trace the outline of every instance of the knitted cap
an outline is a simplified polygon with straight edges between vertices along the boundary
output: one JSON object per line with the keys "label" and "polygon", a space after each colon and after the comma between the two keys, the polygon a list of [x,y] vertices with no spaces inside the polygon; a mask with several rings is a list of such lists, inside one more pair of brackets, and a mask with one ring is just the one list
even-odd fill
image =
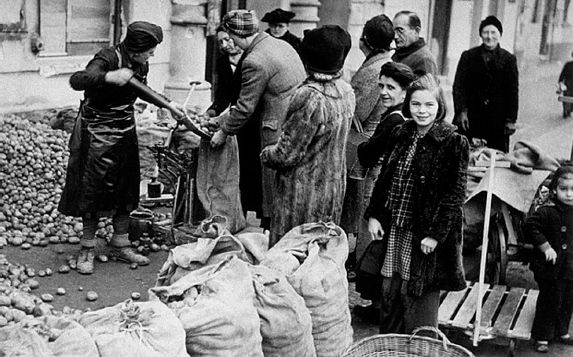
{"label": "knitted cap", "polygon": [[503,32],[503,28],[501,23],[498,18],[492,15],[491,15],[487,17],[482,21],[481,22],[479,28],[479,33],[481,34],[483,28],[489,25],[492,25],[497,28],[500,33],[500,36]]}
{"label": "knitted cap", "polygon": [[378,15],[367,21],[364,27],[362,35],[362,39],[369,48],[376,51],[389,50],[391,42],[394,40],[395,33],[392,21],[385,15]]}
{"label": "knitted cap", "polygon": [[320,73],[331,74],[337,73],[343,66],[347,55],[351,47],[351,38],[347,31],[337,25],[325,25],[319,28],[305,31],[301,46],[301,56],[305,65],[309,70]]}
{"label": "knitted cap", "polygon": [[251,10],[232,10],[227,13],[223,18],[221,23],[225,30],[230,33],[240,37],[247,37],[257,33],[259,29],[258,20],[255,12]]}
{"label": "knitted cap", "polygon": [[291,19],[295,17],[295,13],[290,11],[286,11],[282,9],[278,8],[274,10],[265,14],[261,20],[262,22],[271,23],[289,23]]}
{"label": "knitted cap", "polygon": [[144,52],[158,45],[163,39],[163,35],[161,27],[151,23],[143,21],[137,21],[130,24],[127,28],[126,36],[123,42],[129,52],[139,53]]}

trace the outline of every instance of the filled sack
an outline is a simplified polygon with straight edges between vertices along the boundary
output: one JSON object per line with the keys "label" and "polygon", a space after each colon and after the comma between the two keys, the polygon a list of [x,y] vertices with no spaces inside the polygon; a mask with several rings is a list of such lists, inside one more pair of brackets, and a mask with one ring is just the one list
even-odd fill
{"label": "filled sack", "polygon": [[262,337],[262,348],[265,357],[316,357],[312,334],[312,323],[310,313],[306,307],[304,301],[294,290],[283,275],[264,266],[249,265],[249,269],[252,277],[255,294],[254,305],[260,318],[260,329]]}
{"label": "filled sack", "polygon": [[234,357],[264,356],[262,350],[259,317],[253,303],[255,296],[252,280],[246,262],[242,261],[235,256],[230,255],[220,262],[191,271],[170,285],[152,287],[149,292],[150,299],[160,301],[168,306],[181,322],[185,331],[187,352],[193,356]]}
{"label": "filled sack", "polygon": [[306,306],[311,313],[313,327],[312,332],[317,356],[339,356],[352,342],[353,331],[351,325],[351,318],[348,303],[348,285],[344,264],[348,254],[347,236],[342,229],[333,223],[327,223],[319,222],[300,225],[292,229],[274,246],[270,249],[261,264],[284,273],[295,290],[304,300]]}
{"label": "filled sack", "polygon": [[128,357],[162,357],[166,356],[179,357],[188,357],[185,346],[185,332],[180,322],[170,309],[159,301],[141,302],[128,301],[113,306],[90,312],[85,313],[77,320],[89,333],[94,340],[99,352],[100,357],[113,357],[117,356]]}

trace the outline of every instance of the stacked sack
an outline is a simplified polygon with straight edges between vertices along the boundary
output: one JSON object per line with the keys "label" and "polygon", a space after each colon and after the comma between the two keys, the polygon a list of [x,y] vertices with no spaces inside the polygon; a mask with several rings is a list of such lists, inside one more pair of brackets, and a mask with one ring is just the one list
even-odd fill
{"label": "stacked sack", "polygon": [[150,290],[150,298],[160,300],[170,308],[181,321],[186,332],[187,352],[194,356],[291,356],[316,357],[312,336],[312,320],[304,301],[295,291],[283,275],[264,266],[254,265],[264,258],[262,244],[265,240],[263,234],[247,233],[234,236],[219,224],[201,227],[206,236],[193,243],[186,244],[173,249],[158,276],[157,286]]}
{"label": "stacked sack", "polygon": [[304,299],[306,306],[310,311],[312,319],[312,333],[317,356],[339,356],[352,342],[353,331],[351,325],[351,318],[348,306],[348,285],[344,263],[348,254],[347,236],[342,229],[334,224],[321,222],[305,224],[294,228],[285,235],[274,247],[270,249],[261,264],[285,274],[287,279],[297,293]]}

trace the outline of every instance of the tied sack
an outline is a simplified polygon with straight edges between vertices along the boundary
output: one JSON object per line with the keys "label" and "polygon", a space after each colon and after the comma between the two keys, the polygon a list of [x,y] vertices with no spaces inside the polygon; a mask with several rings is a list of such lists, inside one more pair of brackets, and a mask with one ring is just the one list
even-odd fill
{"label": "tied sack", "polygon": [[227,217],[229,232],[235,233],[245,228],[246,223],[241,204],[239,186],[239,164],[237,140],[235,136],[228,136],[225,145],[221,148],[215,149],[211,148],[209,141],[202,140],[199,149],[197,167],[196,184],[198,197],[205,211],[205,216],[210,217],[216,215]]}
{"label": "tied sack", "polygon": [[91,335],[98,348],[100,357],[115,357],[119,355],[123,357],[188,357],[185,347],[185,333],[180,322],[172,312],[163,304],[157,301],[136,303],[128,299],[126,302],[91,312],[84,313],[78,321]]}
{"label": "tied sack", "polygon": [[260,324],[256,309],[253,305],[254,293],[252,280],[246,263],[233,256],[229,256],[217,264],[208,265],[190,272],[169,286],[157,286],[150,289],[150,299],[158,299],[167,305],[175,314],[182,324],[186,334],[186,341],[187,351],[191,356],[230,357],[258,357],[263,356],[261,344]]}
{"label": "tied sack", "polygon": [[255,293],[254,305],[257,310],[260,320],[260,329],[262,337],[262,349],[265,357],[312,357],[316,356],[312,334],[312,323],[310,313],[306,307],[304,301],[294,290],[283,275],[271,269],[261,265],[257,266],[250,265],[249,269],[252,276]]}
{"label": "tied sack", "polygon": [[39,317],[41,318],[27,319],[15,325],[6,327],[0,329],[0,356],[11,357],[19,356],[26,357],[98,357],[99,355],[97,348],[93,340],[89,334],[81,325],[74,321],[65,318],[52,316]]}
{"label": "tied sack", "polygon": [[261,264],[283,272],[297,293],[303,298],[312,318],[312,330],[316,353],[320,357],[339,356],[352,342],[353,331],[351,325],[351,318],[348,306],[348,285],[344,264],[348,254],[348,245],[346,235],[342,229],[333,223],[318,222],[300,225],[287,232],[272,249],[268,251],[266,258]]}

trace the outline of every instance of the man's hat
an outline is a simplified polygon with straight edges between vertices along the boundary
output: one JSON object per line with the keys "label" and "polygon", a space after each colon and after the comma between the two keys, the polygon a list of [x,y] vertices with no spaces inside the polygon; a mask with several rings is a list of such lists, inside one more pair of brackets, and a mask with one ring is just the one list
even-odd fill
{"label": "man's hat", "polygon": [[259,29],[257,17],[255,12],[251,10],[232,10],[227,13],[223,18],[221,24],[227,32],[243,38],[248,37],[258,32]]}
{"label": "man's hat", "polygon": [[271,23],[289,23],[291,19],[295,17],[295,13],[290,11],[286,11],[282,9],[278,8],[274,10],[265,14],[261,20],[262,22]]}

